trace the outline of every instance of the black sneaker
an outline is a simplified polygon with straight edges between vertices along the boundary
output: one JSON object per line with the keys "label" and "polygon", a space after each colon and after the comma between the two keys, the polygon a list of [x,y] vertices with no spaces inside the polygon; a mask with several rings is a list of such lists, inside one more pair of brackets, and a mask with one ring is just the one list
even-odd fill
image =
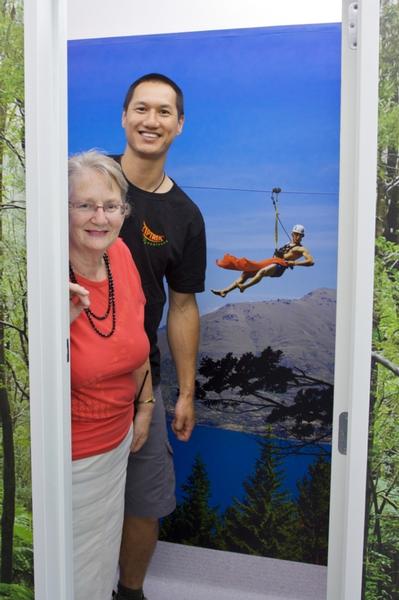
{"label": "black sneaker", "polygon": [[[126,599],[117,592],[113,591],[112,594],[112,600],[124,600]],[[148,600],[148,598],[143,595],[142,598],[142,600]]]}

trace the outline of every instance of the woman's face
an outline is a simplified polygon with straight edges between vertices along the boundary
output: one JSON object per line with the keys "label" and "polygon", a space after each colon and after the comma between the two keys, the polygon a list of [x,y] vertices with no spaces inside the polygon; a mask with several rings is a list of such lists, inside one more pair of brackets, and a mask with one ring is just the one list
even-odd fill
{"label": "woman's face", "polygon": [[69,238],[70,250],[80,254],[93,255],[102,255],[115,240],[118,236],[124,220],[123,209],[123,203],[121,197],[121,191],[114,181],[101,173],[88,168],[72,179],[72,190],[69,200]]}

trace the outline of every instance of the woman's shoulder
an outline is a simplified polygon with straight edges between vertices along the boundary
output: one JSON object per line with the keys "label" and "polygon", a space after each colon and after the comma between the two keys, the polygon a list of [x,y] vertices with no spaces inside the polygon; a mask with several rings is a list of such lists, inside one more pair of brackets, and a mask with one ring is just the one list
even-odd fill
{"label": "woman's shoulder", "polygon": [[123,264],[127,264],[132,265],[136,270],[136,266],[133,259],[131,252],[125,243],[122,238],[118,237],[108,250],[108,253],[111,260],[117,261]]}
{"label": "woman's shoulder", "polygon": [[128,270],[139,281],[141,287],[141,279],[137,268],[132,256],[131,252],[127,246],[121,238],[117,238],[108,250],[108,254],[110,259],[111,265],[113,264],[125,272]]}
{"label": "woman's shoulder", "polygon": [[131,255],[130,251],[126,245],[123,241],[122,238],[118,237],[112,244],[108,249],[108,254],[112,260],[113,256],[114,258],[123,257],[130,257],[131,259]]}

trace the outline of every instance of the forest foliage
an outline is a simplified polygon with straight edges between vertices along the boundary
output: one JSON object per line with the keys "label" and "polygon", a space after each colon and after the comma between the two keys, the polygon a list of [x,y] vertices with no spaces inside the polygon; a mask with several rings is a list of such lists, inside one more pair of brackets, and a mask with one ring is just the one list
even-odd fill
{"label": "forest foliage", "polygon": [[0,540],[0,597],[16,600],[30,600],[33,596],[33,558],[31,496],[28,365],[27,301],[26,294],[25,199],[24,188],[24,89],[23,4],[21,0],[2,0],[0,14],[0,416],[1,420],[0,439],[0,468],[2,476],[0,487],[0,509],[1,517]]}
{"label": "forest foliage", "polygon": [[366,508],[366,532],[364,561],[363,599],[368,600],[393,600],[399,597],[399,313],[399,105],[399,5],[397,0],[381,0],[380,39],[379,135],[378,140],[377,217],[377,232],[375,262],[373,337],[370,407],[370,430]]}
{"label": "forest foliage", "polygon": [[399,596],[399,343],[399,317],[398,313],[399,299],[399,245],[380,237],[376,245],[374,318],[373,339],[373,352],[370,406],[370,435],[368,468],[366,517],[368,522],[365,549],[364,599],[371,600],[377,598],[392,600]]}

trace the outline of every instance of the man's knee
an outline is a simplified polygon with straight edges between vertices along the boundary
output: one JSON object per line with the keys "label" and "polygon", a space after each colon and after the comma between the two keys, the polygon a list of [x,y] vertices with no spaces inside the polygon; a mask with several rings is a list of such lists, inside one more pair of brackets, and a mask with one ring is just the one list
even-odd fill
{"label": "man's knee", "polygon": [[121,547],[120,558],[121,564],[125,564],[129,560],[131,555],[152,553],[158,539],[159,527],[158,519],[149,517],[145,517],[125,516],[123,527]]}

